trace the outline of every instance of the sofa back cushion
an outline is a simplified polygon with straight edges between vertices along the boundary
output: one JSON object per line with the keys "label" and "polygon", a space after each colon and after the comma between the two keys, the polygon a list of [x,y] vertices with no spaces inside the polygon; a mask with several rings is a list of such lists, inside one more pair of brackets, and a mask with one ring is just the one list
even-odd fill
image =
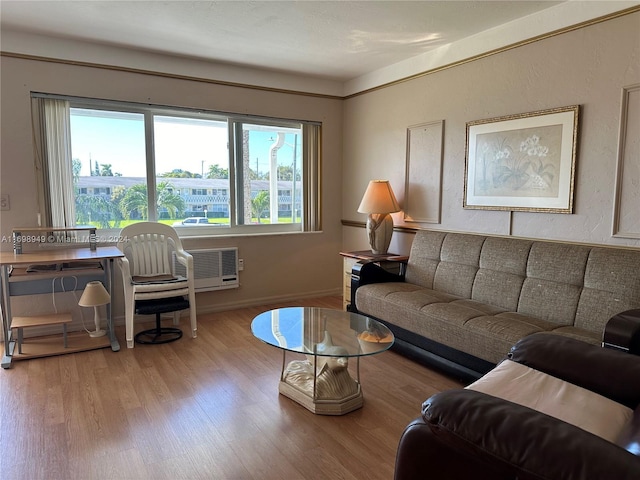
{"label": "sofa back cushion", "polygon": [[576,313],[575,326],[591,331],[602,332],[607,321],[616,314],[626,310],[640,308],[640,251],[632,249],[618,249],[599,247],[593,247],[590,252],[584,276],[584,287],[581,293]]}
{"label": "sofa back cushion", "polygon": [[487,237],[482,247],[479,263],[479,268],[474,281],[471,299],[497,306],[509,311],[516,311],[526,273],[528,256],[533,242],[528,240],[515,239],[496,237]]}
{"label": "sofa back cushion", "polygon": [[597,247],[567,243],[482,235],[420,230],[415,235],[404,279],[412,284],[484,303],[564,326],[570,325],[601,334],[607,321],[619,312],[640,307],[640,250],[631,248]]}
{"label": "sofa back cushion", "polygon": [[573,325],[583,284],[584,274],[589,254],[590,247],[578,245],[548,242],[534,242],[530,252],[527,267],[527,275],[521,291],[517,312],[539,318],[560,325]]}
{"label": "sofa back cushion", "polygon": [[436,270],[440,260],[441,247],[447,233],[443,232],[421,230],[417,232],[413,241],[407,266],[405,276],[407,282],[427,288],[433,289],[433,282]]}
{"label": "sofa back cushion", "polygon": [[478,235],[448,233],[442,244],[440,256],[441,260],[437,267],[434,278],[433,289],[439,291],[465,298],[471,298],[471,294],[474,280],[479,267],[480,254],[486,237]]}

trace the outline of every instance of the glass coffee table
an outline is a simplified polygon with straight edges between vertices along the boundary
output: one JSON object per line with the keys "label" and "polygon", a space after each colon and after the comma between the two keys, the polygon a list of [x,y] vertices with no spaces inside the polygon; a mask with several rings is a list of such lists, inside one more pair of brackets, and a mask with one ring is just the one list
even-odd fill
{"label": "glass coffee table", "polygon": [[[358,314],[344,311],[311,307],[290,307],[267,311],[253,318],[251,327],[253,335],[260,340],[283,351],[282,371],[279,386],[279,393],[292,399],[314,413],[326,415],[342,415],[357,409],[363,405],[359,366],[360,357],[382,353],[393,345],[394,337],[391,331],[383,324],[371,318]],[[286,364],[286,351],[306,354],[306,360],[294,360]],[[356,357],[356,378],[351,377],[348,367],[349,357]]]}

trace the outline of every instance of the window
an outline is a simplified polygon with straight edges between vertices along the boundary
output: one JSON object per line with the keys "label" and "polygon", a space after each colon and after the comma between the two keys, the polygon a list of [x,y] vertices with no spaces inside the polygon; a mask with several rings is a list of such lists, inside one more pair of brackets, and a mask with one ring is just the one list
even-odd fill
{"label": "window", "polygon": [[[33,123],[43,139],[35,151],[44,151],[39,161],[42,172],[40,181],[43,192],[41,207],[50,225],[66,226],[91,224],[104,229],[120,228],[132,222],[147,220],[167,223],[178,227],[193,225],[217,233],[231,232],[246,233],[273,231],[307,231],[319,229],[319,125],[307,122],[249,117],[237,117],[209,112],[71,98],[56,98],[34,94],[34,110],[40,120]],[[180,230],[181,234],[195,233],[193,228]],[[228,227],[228,229],[211,229],[211,225]],[[46,210],[47,196],[52,209]]]}

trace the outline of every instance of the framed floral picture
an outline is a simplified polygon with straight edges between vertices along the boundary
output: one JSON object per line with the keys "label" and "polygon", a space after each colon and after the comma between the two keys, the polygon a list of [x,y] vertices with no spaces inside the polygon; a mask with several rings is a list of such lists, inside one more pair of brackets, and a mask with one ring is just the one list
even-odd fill
{"label": "framed floral picture", "polygon": [[573,213],[574,178],[577,142],[579,105],[570,106],[528,113],[468,122],[466,126],[466,143],[465,176],[463,207],[467,209],[477,209],[561,213]]}

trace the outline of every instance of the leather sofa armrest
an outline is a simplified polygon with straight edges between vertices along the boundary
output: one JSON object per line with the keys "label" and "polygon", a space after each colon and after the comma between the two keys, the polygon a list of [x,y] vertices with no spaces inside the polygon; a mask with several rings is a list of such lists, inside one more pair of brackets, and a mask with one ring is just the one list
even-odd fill
{"label": "leather sofa armrest", "polygon": [[509,359],[595,392],[634,410],[640,403],[640,357],[586,343],[572,338],[550,333],[536,333],[523,338],[514,345],[508,355]]}
{"label": "leather sofa armrest", "polygon": [[640,309],[632,309],[620,313],[614,316],[607,322],[603,335],[603,347],[617,349],[636,355],[640,355]]}
{"label": "leather sofa armrest", "polygon": [[404,268],[405,262],[401,262],[402,264],[399,273],[394,273],[387,270],[380,266],[378,262],[371,260],[358,261],[352,268],[351,279],[351,288],[350,311],[357,312],[356,301],[356,290],[361,286],[374,283],[395,282],[400,282],[404,281]]}
{"label": "leather sofa armrest", "polygon": [[[561,479],[590,480],[596,478],[637,479],[640,472],[640,458],[620,447],[579,428],[539,412],[480,392],[462,389],[442,392],[433,396],[423,404],[423,420],[440,444],[444,444],[467,457],[486,462],[496,478],[540,479]],[[443,472],[439,475],[424,475],[423,478],[448,478],[446,465],[425,465],[425,472]],[[467,478],[478,478],[472,470]],[[401,448],[410,448],[401,441]]]}

